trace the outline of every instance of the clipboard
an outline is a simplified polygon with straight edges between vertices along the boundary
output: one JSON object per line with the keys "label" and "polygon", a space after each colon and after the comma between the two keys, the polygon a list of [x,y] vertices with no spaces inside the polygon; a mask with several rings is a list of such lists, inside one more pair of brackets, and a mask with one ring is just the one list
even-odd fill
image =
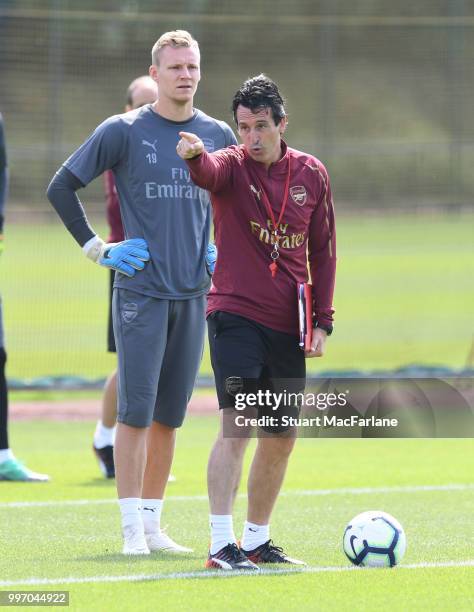
{"label": "clipboard", "polygon": [[313,327],[312,322],[312,285],[309,283],[297,283],[298,312],[299,324],[299,346],[305,351],[309,351],[311,347],[312,337],[312,331]]}

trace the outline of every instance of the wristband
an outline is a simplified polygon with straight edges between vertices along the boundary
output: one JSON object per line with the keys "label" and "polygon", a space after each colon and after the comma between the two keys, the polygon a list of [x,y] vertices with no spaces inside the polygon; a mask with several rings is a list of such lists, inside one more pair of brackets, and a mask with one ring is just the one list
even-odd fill
{"label": "wristband", "polygon": [[319,328],[326,332],[326,333],[329,337],[333,332],[333,328],[334,329],[332,325],[328,324],[319,323],[317,320],[313,320],[313,328]]}

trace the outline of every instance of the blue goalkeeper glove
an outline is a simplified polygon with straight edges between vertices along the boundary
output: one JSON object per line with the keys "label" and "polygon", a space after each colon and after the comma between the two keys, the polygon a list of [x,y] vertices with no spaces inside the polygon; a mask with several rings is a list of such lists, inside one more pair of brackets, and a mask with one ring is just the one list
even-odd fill
{"label": "blue goalkeeper glove", "polygon": [[214,272],[217,258],[217,248],[213,243],[209,243],[207,247],[207,252],[205,257],[206,265],[209,274],[212,276]]}
{"label": "blue goalkeeper glove", "polygon": [[82,247],[88,258],[101,265],[119,272],[132,278],[135,274],[136,270],[142,270],[145,266],[145,262],[150,259],[147,242],[144,239],[138,238],[126,240],[118,243],[106,243],[96,236]]}

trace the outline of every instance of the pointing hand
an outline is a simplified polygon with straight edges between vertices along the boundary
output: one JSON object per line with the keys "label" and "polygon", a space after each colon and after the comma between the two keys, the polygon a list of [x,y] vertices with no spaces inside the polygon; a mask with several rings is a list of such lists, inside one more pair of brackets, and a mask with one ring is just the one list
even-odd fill
{"label": "pointing hand", "polygon": [[176,148],[178,155],[183,159],[190,159],[199,155],[204,151],[204,145],[202,141],[199,137],[192,133],[184,132],[183,131],[178,133],[181,137]]}

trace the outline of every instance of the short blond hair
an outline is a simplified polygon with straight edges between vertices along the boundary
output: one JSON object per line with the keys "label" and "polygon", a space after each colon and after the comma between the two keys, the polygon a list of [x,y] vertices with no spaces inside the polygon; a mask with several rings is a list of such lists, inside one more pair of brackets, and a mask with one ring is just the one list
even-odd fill
{"label": "short blond hair", "polygon": [[166,46],[170,46],[174,48],[183,47],[195,47],[199,53],[199,46],[197,42],[190,33],[184,30],[174,30],[163,34],[156,42],[153,47],[151,53],[152,59],[152,63],[157,66],[159,65],[159,54],[162,48]]}

